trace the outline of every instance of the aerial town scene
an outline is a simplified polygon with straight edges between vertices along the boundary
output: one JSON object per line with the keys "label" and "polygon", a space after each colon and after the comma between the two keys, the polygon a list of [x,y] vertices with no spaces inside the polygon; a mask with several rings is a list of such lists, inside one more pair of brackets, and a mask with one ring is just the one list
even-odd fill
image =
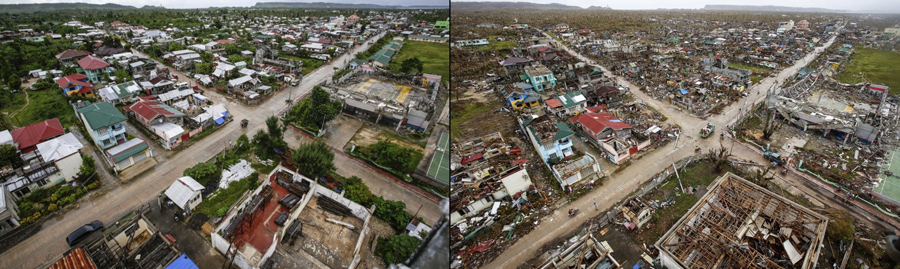
{"label": "aerial town scene", "polygon": [[450,24],[449,2],[412,0],[391,3],[257,2],[225,1],[150,1],[137,7],[130,1],[78,3],[19,2],[3,1],[0,10],[0,146],[0,268],[449,268]]}
{"label": "aerial town scene", "polygon": [[535,3],[451,1],[450,116],[450,268],[896,268],[900,258],[900,46],[900,5],[887,1],[821,2],[659,1],[591,2],[560,0]]}
{"label": "aerial town scene", "polygon": [[78,269],[135,268],[604,268],[900,268],[900,5],[891,0],[867,0],[851,2],[702,0],[601,2],[568,0],[516,1],[361,0],[257,2],[240,1],[0,0],[0,214],[0,268]]}

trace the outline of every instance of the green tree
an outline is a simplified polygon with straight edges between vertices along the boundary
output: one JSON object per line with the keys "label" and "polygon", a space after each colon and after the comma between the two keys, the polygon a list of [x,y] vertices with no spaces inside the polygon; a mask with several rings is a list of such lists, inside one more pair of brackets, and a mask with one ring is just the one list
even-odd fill
{"label": "green tree", "polygon": [[251,144],[247,135],[246,134],[242,134],[237,140],[235,146],[236,144],[236,147],[237,151],[242,152],[249,150],[251,146]]}
{"label": "green tree", "polygon": [[211,63],[196,63],[196,72],[202,74],[210,74],[214,71]]}
{"label": "green tree", "polygon": [[397,171],[407,173],[412,173],[423,157],[423,153],[413,149],[404,147],[396,143],[389,139],[386,139],[365,147],[362,151],[368,158]]}
{"label": "green tree", "polygon": [[78,180],[86,180],[95,173],[96,169],[96,163],[91,155],[85,155],[82,159],[82,164],[79,169],[77,176]]}
{"label": "green tree", "polygon": [[412,219],[412,215],[411,215],[405,211],[406,207],[405,203],[401,201],[386,200],[379,196],[379,197],[373,199],[376,206],[375,216],[389,223],[395,230],[400,231],[404,229],[406,225]]}
{"label": "green tree", "polygon": [[376,255],[380,256],[385,262],[387,264],[397,264],[406,261],[416,250],[422,241],[415,237],[405,234],[401,234],[399,235],[393,235],[384,239],[379,239],[376,249]]}
{"label": "green tree", "polygon": [[238,54],[234,55],[229,55],[228,58],[227,58],[229,62],[234,63],[235,63],[239,62],[244,61],[244,57]]}
{"label": "green tree", "polygon": [[16,90],[20,89],[22,81],[21,82],[21,78],[16,75],[12,74],[14,75],[10,75],[7,80],[7,85],[10,89],[15,90]]}
{"label": "green tree", "polygon": [[173,51],[184,50],[185,48],[186,47],[182,44],[178,42],[170,42],[168,46],[168,51],[171,52]]}
{"label": "green tree", "polygon": [[218,176],[221,171],[219,167],[215,164],[210,162],[201,162],[194,166],[183,171],[183,175],[188,176],[194,179],[199,183],[204,185],[211,180]]}
{"label": "green tree", "polygon": [[112,73],[117,78],[115,79],[116,83],[121,83],[123,82],[132,80],[132,78],[128,71],[125,70],[121,68]]}
{"label": "green tree", "polygon": [[356,176],[351,176],[353,177],[348,178],[342,187],[344,190],[344,196],[349,199],[366,207],[370,207],[373,201],[375,196],[372,194],[367,185],[364,184],[360,178]]}
{"label": "green tree", "polygon": [[415,57],[404,60],[401,64],[400,71],[403,73],[409,73],[414,70],[416,70],[421,73],[423,69],[423,63],[417,58],[419,57]]}
{"label": "green tree", "polygon": [[333,102],[330,98],[330,94],[319,86],[315,86],[313,90],[308,97],[302,100],[290,110],[287,116],[287,120],[295,122],[298,121],[304,126],[311,129],[321,129],[325,123],[335,118],[340,112],[341,104],[337,102]]}
{"label": "green tree", "polygon": [[23,162],[18,153],[18,149],[14,145],[8,144],[0,145],[0,167],[12,166],[13,168],[17,168],[22,166]]}
{"label": "green tree", "polygon": [[297,168],[297,172],[311,178],[316,179],[325,175],[329,172],[336,171],[336,168],[333,162],[334,158],[334,153],[324,142],[320,141],[302,144],[298,148],[293,150],[291,156],[291,160]]}
{"label": "green tree", "polygon": [[275,150],[287,150],[288,146],[283,137],[284,127],[280,126],[277,118],[271,115],[266,121],[267,131],[259,130],[253,137],[252,142],[256,149],[256,155],[261,158],[266,159],[271,159],[275,157]]}

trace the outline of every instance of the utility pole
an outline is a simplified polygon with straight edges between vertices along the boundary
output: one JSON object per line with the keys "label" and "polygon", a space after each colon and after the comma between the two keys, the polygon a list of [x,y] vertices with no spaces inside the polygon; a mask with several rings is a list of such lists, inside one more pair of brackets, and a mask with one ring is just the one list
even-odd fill
{"label": "utility pole", "polygon": [[680,175],[678,174],[677,167],[674,160],[674,157],[669,156],[672,158],[673,166],[673,168],[679,183],[680,188],[682,192],[685,192],[685,190],[680,179]]}

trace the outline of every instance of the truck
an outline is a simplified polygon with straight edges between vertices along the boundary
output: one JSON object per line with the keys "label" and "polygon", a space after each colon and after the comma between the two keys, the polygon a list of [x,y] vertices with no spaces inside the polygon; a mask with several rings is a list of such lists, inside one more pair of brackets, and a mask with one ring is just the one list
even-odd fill
{"label": "truck", "polygon": [[715,125],[710,123],[706,123],[708,124],[703,128],[700,130],[699,134],[700,134],[702,138],[707,138],[713,133],[715,129]]}

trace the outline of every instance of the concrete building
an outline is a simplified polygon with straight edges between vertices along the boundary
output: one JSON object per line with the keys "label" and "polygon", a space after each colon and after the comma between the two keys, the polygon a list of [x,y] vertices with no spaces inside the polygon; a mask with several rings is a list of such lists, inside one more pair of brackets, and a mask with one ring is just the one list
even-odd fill
{"label": "concrete building", "polygon": [[0,191],[0,235],[6,234],[14,229],[19,226],[19,221],[20,219],[18,215],[18,208],[13,197],[8,189],[5,185],[0,185],[3,188]]}
{"label": "concrete building", "polygon": [[188,214],[191,214],[194,208],[202,202],[202,191],[205,187],[189,176],[185,176],[176,179],[165,192],[166,197]]}
{"label": "concrete building", "polygon": [[556,79],[553,73],[546,67],[542,65],[538,64],[539,65],[529,66],[524,68],[525,74],[526,82],[532,84],[534,90],[539,91],[543,91],[547,89],[554,89],[556,86]]}
{"label": "concrete building", "polygon": [[95,144],[102,149],[106,149],[124,142],[126,138],[124,124],[126,117],[114,107],[110,104],[105,102],[101,102],[92,104],[77,110],[79,117],[84,124]]}

